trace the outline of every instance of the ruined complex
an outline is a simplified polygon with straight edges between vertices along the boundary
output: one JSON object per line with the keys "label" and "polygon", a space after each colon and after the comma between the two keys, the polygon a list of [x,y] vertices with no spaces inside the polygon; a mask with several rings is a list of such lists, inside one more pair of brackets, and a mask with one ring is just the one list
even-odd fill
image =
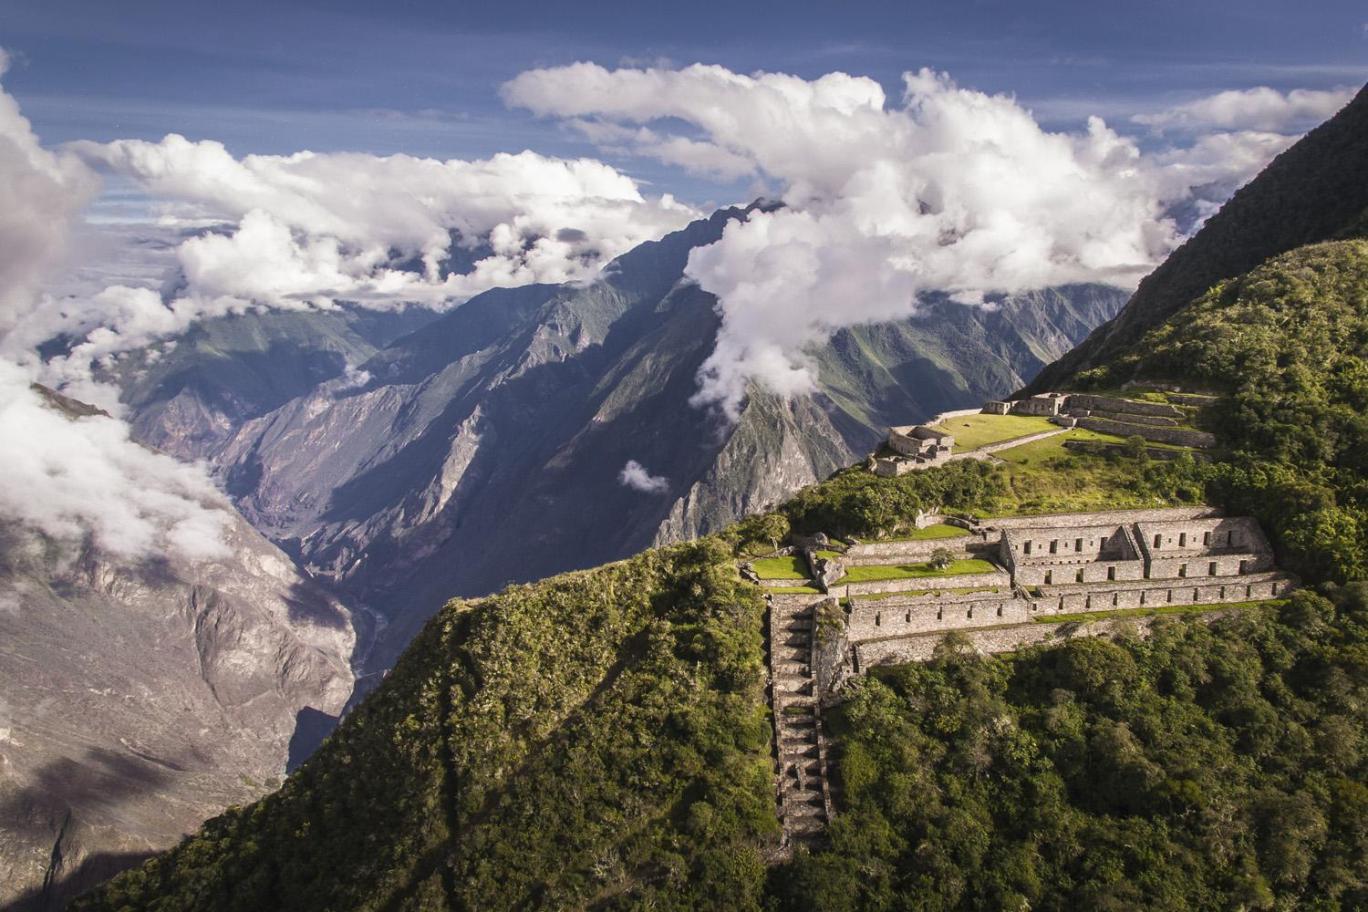
{"label": "ruined complex", "polygon": [[1155,443],[1208,449],[1216,444],[1214,435],[1187,426],[1188,415],[1181,405],[1198,406],[1210,403],[1210,397],[1200,394],[1167,393],[1168,403],[1092,394],[1048,392],[1014,401],[990,401],[983,406],[983,413],[1003,415],[1010,414],[1045,417],[1064,428],[1077,427],[1123,437],[1138,436]]}
{"label": "ruined complex", "polygon": [[[1255,519],[1227,516],[1207,506],[983,519],[922,515],[916,524],[949,523],[964,530],[959,537],[852,543],[837,555],[835,543],[805,544],[792,550],[810,569],[810,595],[793,593],[793,580],[760,580],[770,590],[771,695],[777,744],[778,804],[789,846],[817,839],[832,813],[820,712],[823,700],[833,698],[846,681],[873,666],[925,661],[948,632],[962,633],[977,650],[990,653],[1116,631],[1125,625],[1146,630],[1156,616],[1177,610],[1204,610],[1218,616],[1221,606],[1280,598],[1296,586],[1295,578],[1276,569],[1271,547]],[[932,559],[948,566],[936,573]]]}
{"label": "ruined complex", "polygon": [[876,474],[889,477],[942,464],[950,459],[954,444],[954,436],[930,425],[890,427],[887,448],[892,451],[891,455],[874,457],[872,467]]}

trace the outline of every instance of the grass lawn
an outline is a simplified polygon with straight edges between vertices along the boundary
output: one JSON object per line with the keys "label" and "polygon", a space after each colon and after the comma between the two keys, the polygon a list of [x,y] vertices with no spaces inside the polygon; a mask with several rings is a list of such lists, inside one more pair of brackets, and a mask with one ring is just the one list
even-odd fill
{"label": "grass lawn", "polygon": [[974,450],[986,445],[1057,429],[1058,427],[1042,417],[1032,416],[978,414],[952,418],[935,427],[955,436],[955,452]]}
{"label": "grass lawn", "polygon": [[1210,604],[1169,605],[1115,610],[1057,614],[1035,618],[1036,623],[1065,623],[1123,617],[1139,617],[1165,615],[1198,614],[1224,610],[1235,610],[1259,607],[1278,607],[1286,603],[1285,598],[1253,601]]}
{"label": "grass lawn", "polygon": [[948,567],[942,570],[933,568],[927,562],[893,565],[874,565],[850,567],[846,576],[841,579],[839,583],[850,583],[879,580],[938,577],[987,573],[996,572],[999,568],[987,561],[979,559],[954,560]]}
{"label": "grass lawn", "polygon": [[950,539],[969,535],[968,530],[953,525],[938,523],[919,529],[907,534],[885,539],[880,539],[872,543]]}
{"label": "grass lawn", "polygon": [[1007,472],[1007,493],[987,511],[990,516],[1032,515],[1046,513],[1145,508],[1176,505],[1133,493],[1135,462],[1125,459],[1113,460],[1100,455],[1072,452],[1063,445],[1070,439],[1124,445],[1124,438],[1082,429],[1073,429],[1063,434],[1005,449],[994,454]]}
{"label": "grass lawn", "polygon": [[809,586],[782,586],[780,587],[765,587],[763,591],[767,593],[778,594],[803,595],[819,595],[823,594],[821,590],[815,587]]}
{"label": "grass lawn", "polygon": [[753,568],[758,576],[763,579],[770,579],[781,580],[785,579],[804,580],[808,579],[809,575],[805,562],[799,557],[791,555],[778,557],[758,559],[751,562]]}
{"label": "grass lawn", "polygon": [[831,550],[816,550],[815,553],[818,557],[830,560],[839,558],[843,556],[842,552]]}

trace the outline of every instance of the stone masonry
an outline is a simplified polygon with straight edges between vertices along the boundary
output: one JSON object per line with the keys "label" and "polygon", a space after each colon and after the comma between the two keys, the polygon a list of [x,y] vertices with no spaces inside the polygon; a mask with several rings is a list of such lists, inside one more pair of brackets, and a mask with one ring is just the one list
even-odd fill
{"label": "stone masonry", "polygon": [[[1177,508],[1009,518],[984,521],[972,536],[936,542],[956,547],[958,556],[991,557],[1001,572],[913,580],[893,594],[852,586],[846,589],[845,630],[847,674],[858,674],[869,666],[906,652],[889,641],[964,631],[1017,627],[1024,637],[1034,622],[1066,615],[1183,605],[1215,605],[1272,599],[1285,595],[1297,584],[1293,576],[1277,571],[1269,544],[1255,520],[1247,517],[1226,517],[1209,508]],[[907,560],[900,548],[921,552],[927,543],[908,542],[882,546],[879,556],[885,563]],[[854,547],[848,560],[865,562],[867,558]]]}

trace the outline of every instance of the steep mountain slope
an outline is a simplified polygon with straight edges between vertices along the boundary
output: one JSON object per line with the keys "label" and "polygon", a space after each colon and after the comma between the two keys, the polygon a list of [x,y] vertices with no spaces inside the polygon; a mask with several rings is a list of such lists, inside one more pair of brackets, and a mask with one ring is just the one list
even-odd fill
{"label": "steep mountain slope", "polygon": [[1059,372],[1065,383],[1106,388],[1135,378],[1209,388],[1227,399],[1206,413],[1222,444],[1212,461],[1063,452],[1048,468],[1068,480],[1143,503],[1201,500],[1262,514],[1284,561],[1300,568],[1307,585],[1286,604],[1207,624],[1181,620],[1158,626],[1151,639],[1087,640],[990,659],[947,645],[932,662],[868,678],[850,693],[831,732],[839,803],[828,844],[766,873],[759,863],[776,838],[757,808],[759,747],[745,725],[758,707],[759,608],[729,573],[733,555],[766,549],[773,529],[879,532],[929,504],[986,513],[1008,492],[999,467],[967,460],[890,480],[848,470],[718,537],[448,607],[429,624],[386,681],[278,795],[212,822],[192,841],[75,904],[83,912],[155,910],[582,908],[853,910],[939,909],[1362,909],[1368,902],[1368,689],[1368,465],[1368,241],[1352,237],[1293,248],[1192,297],[1163,322],[1086,373]]}
{"label": "steep mountain slope", "polygon": [[134,431],[142,442],[184,459],[201,458],[220,446],[241,422],[259,416],[331,379],[345,376],[348,367],[362,363],[388,343],[436,318],[435,312],[415,307],[399,312],[382,312],[346,305],[330,311],[253,312],[201,322],[174,341],[120,357],[107,376],[121,387],[122,397],[134,416]]}
{"label": "steep mountain slope", "polygon": [[739,581],[723,547],[716,541],[678,546],[471,603],[453,603],[428,625],[387,679],[279,793],[248,809],[232,811],[207,825],[208,835],[130,875],[90,904],[97,908],[411,910],[564,908],[757,909],[765,871],[761,847],[778,833],[773,815],[762,682],[761,601],[754,588]]}
{"label": "steep mountain slope", "polygon": [[1238,192],[1196,234],[1141,283],[1137,291],[1117,318],[1096,330],[1085,343],[1041,372],[1027,389],[1039,392],[1063,385],[1071,375],[1106,363],[1220,280],[1244,274],[1272,256],[1306,244],[1331,239],[1363,219],[1368,208],[1368,182],[1363,174],[1368,155],[1368,91],[1365,87],[1344,109],[1276,158],[1258,176]]}
{"label": "steep mountain slope", "polygon": [[[11,523],[0,524],[0,908],[49,909],[112,873],[172,844],[225,806],[254,798],[279,783],[292,747],[307,753],[326,719],[339,713],[353,688],[349,662],[355,638],[347,611],[297,571],[288,558],[237,516],[226,531],[233,557],[192,563],[175,556],[142,561],[114,557],[95,546],[70,546]],[[52,405],[74,414],[70,401],[52,396]]]}
{"label": "steep mountain slope", "polygon": [[[754,390],[735,425],[689,404],[699,367],[710,352],[718,323],[714,299],[681,277],[691,248],[714,241],[740,210],[728,210],[622,256],[588,286],[536,286],[488,292],[380,352],[360,366],[369,379],[360,386],[336,380],[244,424],[213,458],[241,509],[257,528],[391,622],[368,667],[385,668],[445,596],[488,592],[511,580],[525,580],[621,557],[645,546],[702,534],[772,502],[869,452],[888,426],[969,404],[1012,388],[1116,310],[1122,295],[1111,288],[1077,286],[1005,300],[995,309],[970,309],[942,299],[909,321],[845,331],[813,353],[822,392],[790,402]],[[662,480],[643,489],[622,485],[618,475],[631,459]]]}

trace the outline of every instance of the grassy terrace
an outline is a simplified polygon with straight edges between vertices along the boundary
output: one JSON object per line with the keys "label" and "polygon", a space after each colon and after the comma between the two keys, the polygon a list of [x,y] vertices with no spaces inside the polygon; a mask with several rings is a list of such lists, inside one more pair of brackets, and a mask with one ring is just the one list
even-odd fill
{"label": "grassy terrace", "polygon": [[822,595],[822,590],[812,586],[802,585],[800,586],[790,586],[766,587],[764,591],[769,594],[806,595]]}
{"label": "grassy terrace", "polygon": [[[954,587],[934,590],[901,590],[892,592],[862,593],[855,596],[860,602],[897,598],[909,598],[925,596],[933,596],[937,598],[947,595],[962,595],[980,593],[986,595],[1001,594],[1001,587]],[[848,603],[849,599],[842,599],[843,604]]]}
{"label": "grassy terrace", "polygon": [[1135,463],[1130,460],[1110,460],[1103,457],[1072,452],[1065,447],[1066,441],[1075,440],[1124,445],[1126,440],[1118,436],[1077,428],[1049,438],[1001,450],[994,454],[1006,471],[1007,492],[993,503],[986,515],[999,516],[1149,507],[1162,505],[1135,487]]}
{"label": "grassy terrace", "polygon": [[1201,614],[1214,611],[1237,610],[1262,607],[1279,607],[1287,603],[1287,599],[1269,599],[1253,601],[1207,604],[1168,605],[1115,610],[1074,613],[1064,613],[1034,618],[1036,623],[1050,623],[1057,624],[1129,617],[1143,617],[1163,615]]}
{"label": "grassy terrace", "polygon": [[800,557],[791,555],[785,556],[759,559],[752,561],[752,565],[757,575],[762,579],[777,580],[807,580],[809,575],[806,565]]}
{"label": "grassy terrace", "polygon": [[906,534],[890,538],[883,538],[869,543],[873,544],[878,543],[909,541],[940,540],[968,536],[970,532],[960,527],[941,523],[937,523]]}
{"label": "grassy terrace", "polygon": [[1033,416],[978,414],[953,418],[933,427],[955,435],[955,450],[959,452],[973,450],[985,446],[1056,429],[1046,418]]}
{"label": "grassy terrace", "polygon": [[921,578],[935,578],[952,576],[991,573],[999,569],[992,563],[979,559],[954,560],[949,566],[943,569],[934,568],[927,562],[893,565],[875,565],[852,567],[848,568],[847,575],[840,580],[841,584],[881,580]]}

